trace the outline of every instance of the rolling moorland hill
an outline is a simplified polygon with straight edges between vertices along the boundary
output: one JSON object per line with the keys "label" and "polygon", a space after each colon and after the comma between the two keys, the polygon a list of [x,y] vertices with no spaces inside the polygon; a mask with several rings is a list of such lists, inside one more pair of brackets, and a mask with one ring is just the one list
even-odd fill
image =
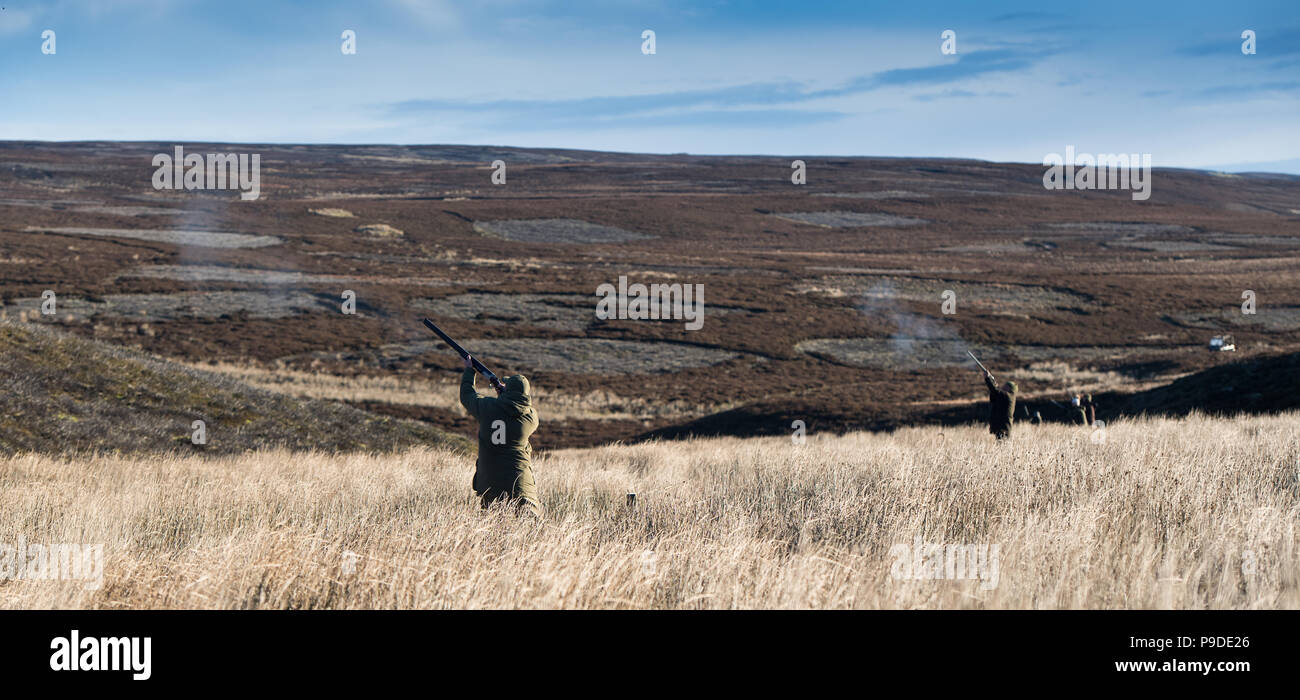
{"label": "rolling moorland hill", "polygon": [[[1229,418],[1241,414],[1274,414],[1300,409],[1300,352],[1279,355],[1254,357],[1188,374],[1170,382],[1137,392],[1094,392],[1100,421],[1144,415],[1180,417],[1195,413]],[[802,420],[809,429],[834,423],[834,415],[828,415],[807,397],[792,395],[769,397],[686,423],[643,434],[640,439],[679,439],[691,436],[740,436],[754,434],[754,426],[762,426],[764,435],[788,434],[793,421]],[[867,404],[853,428],[864,430],[894,430],[907,425],[958,425],[983,421],[989,408],[986,400],[975,400],[939,410],[921,402],[912,406],[910,413],[872,411]],[[1030,394],[1018,402],[1017,420],[1023,425],[1026,416],[1036,411],[1048,422],[1070,422],[1062,402]]]}
{"label": "rolling moorland hill", "polygon": [[1185,415],[1194,411],[1215,415],[1230,415],[1238,413],[1276,413],[1300,407],[1300,352],[1251,359],[1198,372],[1165,385],[1127,396],[1116,395],[1121,411],[1128,414]]}
{"label": "rolling moorland hill", "polygon": [[[383,452],[420,444],[467,450],[469,442],[427,424],[376,415],[336,402],[295,398],[247,386],[225,376],[165,362],[144,353],[78,338],[40,325],[0,321],[0,453],[185,453],[232,454],[277,447],[300,450]],[[190,439],[194,420],[204,420],[207,444],[194,445]]]}
{"label": "rolling moorland hill", "polygon": [[[1101,396],[1103,413],[1125,410],[1127,399],[1205,370],[1300,352],[1300,178],[1154,168],[1146,201],[1125,190],[1045,190],[1042,165],[933,158],[659,155],[479,146],[419,146],[0,142],[0,317],[31,318],[79,337],[126,347],[302,398],[335,400],[371,412],[468,435],[469,423],[454,401],[459,359],[418,323],[427,315],[499,374],[526,373],[543,398],[543,424],[533,442],[542,451],[685,433],[741,415],[723,434],[781,434],[797,419],[818,433],[975,419],[985,393],[967,349],[1045,408],[1077,391]],[[244,202],[234,190],[155,190],[153,158],[181,146],[189,153],[252,153],[261,155],[260,198]],[[597,318],[595,291],[619,281],[695,285],[704,292],[703,326],[692,331],[684,319]],[[1217,394],[1149,394],[1134,407],[1153,411],[1168,401],[1218,410],[1254,410],[1278,403],[1263,397],[1294,375],[1262,373]],[[1234,334],[1237,352],[1209,352],[1211,336]],[[58,312],[39,314],[45,292],[57,294]],[[791,182],[794,159],[806,161],[806,183]],[[505,184],[493,184],[492,161],[508,164]],[[340,313],[344,292],[355,293],[356,314]]]}

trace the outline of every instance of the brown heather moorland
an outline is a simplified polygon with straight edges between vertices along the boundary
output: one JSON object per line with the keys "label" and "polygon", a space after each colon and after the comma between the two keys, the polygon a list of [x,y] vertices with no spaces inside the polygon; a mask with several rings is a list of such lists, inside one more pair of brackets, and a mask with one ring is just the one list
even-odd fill
{"label": "brown heather moorland", "polygon": [[[524,372],[558,409],[533,439],[540,449],[634,441],[652,436],[788,434],[793,418],[817,432],[965,423],[979,417],[982,388],[963,351],[982,351],[996,373],[1019,381],[1031,407],[1053,421],[1064,416],[1053,404],[1074,390],[1110,394],[1100,408],[1107,421],[1124,414],[1128,397],[1203,370],[1300,352],[1300,177],[1155,169],[1148,201],[1134,201],[1129,191],[1047,191],[1041,166],[947,159],[807,157],[807,185],[791,184],[790,157],[680,156],[464,146],[347,146],[183,144],[189,153],[261,153],[261,199],[241,202],[236,192],[158,191],[151,188],[153,154],[171,153],[176,143],[4,143],[0,152],[0,315],[24,316],[71,332],[219,371],[302,396],[347,401],[363,409],[464,432],[469,424],[448,397],[421,398],[428,386],[453,388],[459,361],[417,323],[428,314],[500,374]],[[689,332],[682,321],[596,320],[594,290],[622,276],[632,282],[704,285],[705,325]],[[1208,353],[1210,335],[1235,333],[1237,353]],[[35,313],[44,290],[56,291],[62,311],[51,318]],[[1215,412],[1300,407],[1295,397],[1269,405],[1215,406]],[[344,289],[357,293],[357,315],[338,313]],[[491,185],[492,160],[507,162],[507,184]],[[1256,292],[1257,314],[1240,312],[1245,290]],[[956,314],[941,314],[941,294],[955,292]],[[404,387],[381,396],[377,386]]]}

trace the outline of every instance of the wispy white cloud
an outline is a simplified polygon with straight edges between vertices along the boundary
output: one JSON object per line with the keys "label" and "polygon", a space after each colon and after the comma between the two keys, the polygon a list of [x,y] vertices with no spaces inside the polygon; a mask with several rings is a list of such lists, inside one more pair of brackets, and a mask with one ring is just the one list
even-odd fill
{"label": "wispy white cloud", "polygon": [[448,0],[389,0],[390,4],[394,5],[413,19],[426,27],[438,29],[451,29],[458,28],[461,24],[461,16],[454,4]]}
{"label": "wispy white cloud", "polygon": [[[478,101],[459,99],[414,99],[388,104],[388,117],[426,117],[451,113],[473,113],[493,124],[530,123],[536,128],[566,127],[575,124],[617,127],[655,123],[688,124],[692,126],[726,128],[726,115],[735,115],[752,123],[797,123],[799,112],[779,107],[852,96],[883,89],[952,84],[992,74],[1016,73],[1032,68],[1047,52],[1019,52],[1003,49],[971,52],[946,63],[926,67],[888,70],[856,78],[839,87],[818,90],[799,80],[750,83],[722,87],[647,94],[612,96],[605,95],[567,99],[538,100],[506,99]],[[921,101],[957,97],[1009,97],[1007,92],[953,90],[916,97]],[[806,113],[811,120],[826,121],[844,117],[842,112],[823,111]]]}
{"label": "wispy white cloud", "polygon": [[0,35],[12,35],[25,31],[32,25],[34,17],[34,13],[14,8],[7,8],[0,12]]}
{"label": "wispy white cloud", "polygon": [[7,4],[0,5],[4,7],[0,12],[0,35],[13,35],[32,29],[37,22],[47,23],[47,28],[57,28],[53,23],[68,19],[99,19],[116,14],[139,12],[145,12],[156,15],[178,6],[178,0],[52,0],[40,3],[29,9],[23,9]]}

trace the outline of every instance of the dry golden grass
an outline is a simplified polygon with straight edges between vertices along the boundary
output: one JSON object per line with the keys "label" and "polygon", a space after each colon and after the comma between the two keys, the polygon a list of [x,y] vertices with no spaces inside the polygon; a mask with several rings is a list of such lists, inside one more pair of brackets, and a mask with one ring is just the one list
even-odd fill
{"label": "dry golden grass", "polygon": [[[542,522],[504,512],[479,513],[469,495],[470,461],[423,448],[387,456],[267,452],[215,459],[192,457],[62,459],[28,455],[0,460],[0,541],[105,543],[105,580],[97,592],[72,582],[12,581],[1,583],[3,606],[15,608],[1007,608],[1300,608],[1295,530],[1300,514],[1300,414],[1233,419],[1137,420],[1112,425],[1100,445],[1085,430],[1063,426],[1019,426],[1012,444],[997,444],[981,429],[907,429],[891,435],[825,436],[796,447],[789,439],[719,439],[562,451],[538,458],[535,471],[547,514]],[[927,543],[999,545],[1000,569],[997,587],[986,591],[978,581],[892,579],[889,549],[919,537]],[[639,494],[635,510],[624,506],[628,491]]]}
{"label": "dry golden grass", "polygon": [[317,215],[336,218],[353,218],[354,214],[347,210],[339,208],[309,208],[308,212]]}

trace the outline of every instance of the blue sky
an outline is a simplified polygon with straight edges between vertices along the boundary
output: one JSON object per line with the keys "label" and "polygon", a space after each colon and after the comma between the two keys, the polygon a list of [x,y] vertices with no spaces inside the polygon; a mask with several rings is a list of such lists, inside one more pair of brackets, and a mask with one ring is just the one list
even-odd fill
{"label": "blue sky", "polygon": [[[334,143],[461,143],[673,153],[941,156],[1039,163],[1048,152],[1151,152],[1155,166],[1257,168],[1300,173],[1300,5],[1295,1],[1093,1],[1059,9],[1057,3],[951,0],[898,2],[658,0],[399,0],[288,2],[185,2],[181,0],[0,0],[0,139],[98,139]],[[942,55],[940,34],[948,28],[957,33],[957,56]],[[1257,55],[1240,53],[1244,28],[1257,32]],[[340,52],[344,29],[357,32],[357,55]],[[41,53],[41,32],[55,30],[57,54]],[[641,32],[656,31],[656,54],[643,56]]]}

